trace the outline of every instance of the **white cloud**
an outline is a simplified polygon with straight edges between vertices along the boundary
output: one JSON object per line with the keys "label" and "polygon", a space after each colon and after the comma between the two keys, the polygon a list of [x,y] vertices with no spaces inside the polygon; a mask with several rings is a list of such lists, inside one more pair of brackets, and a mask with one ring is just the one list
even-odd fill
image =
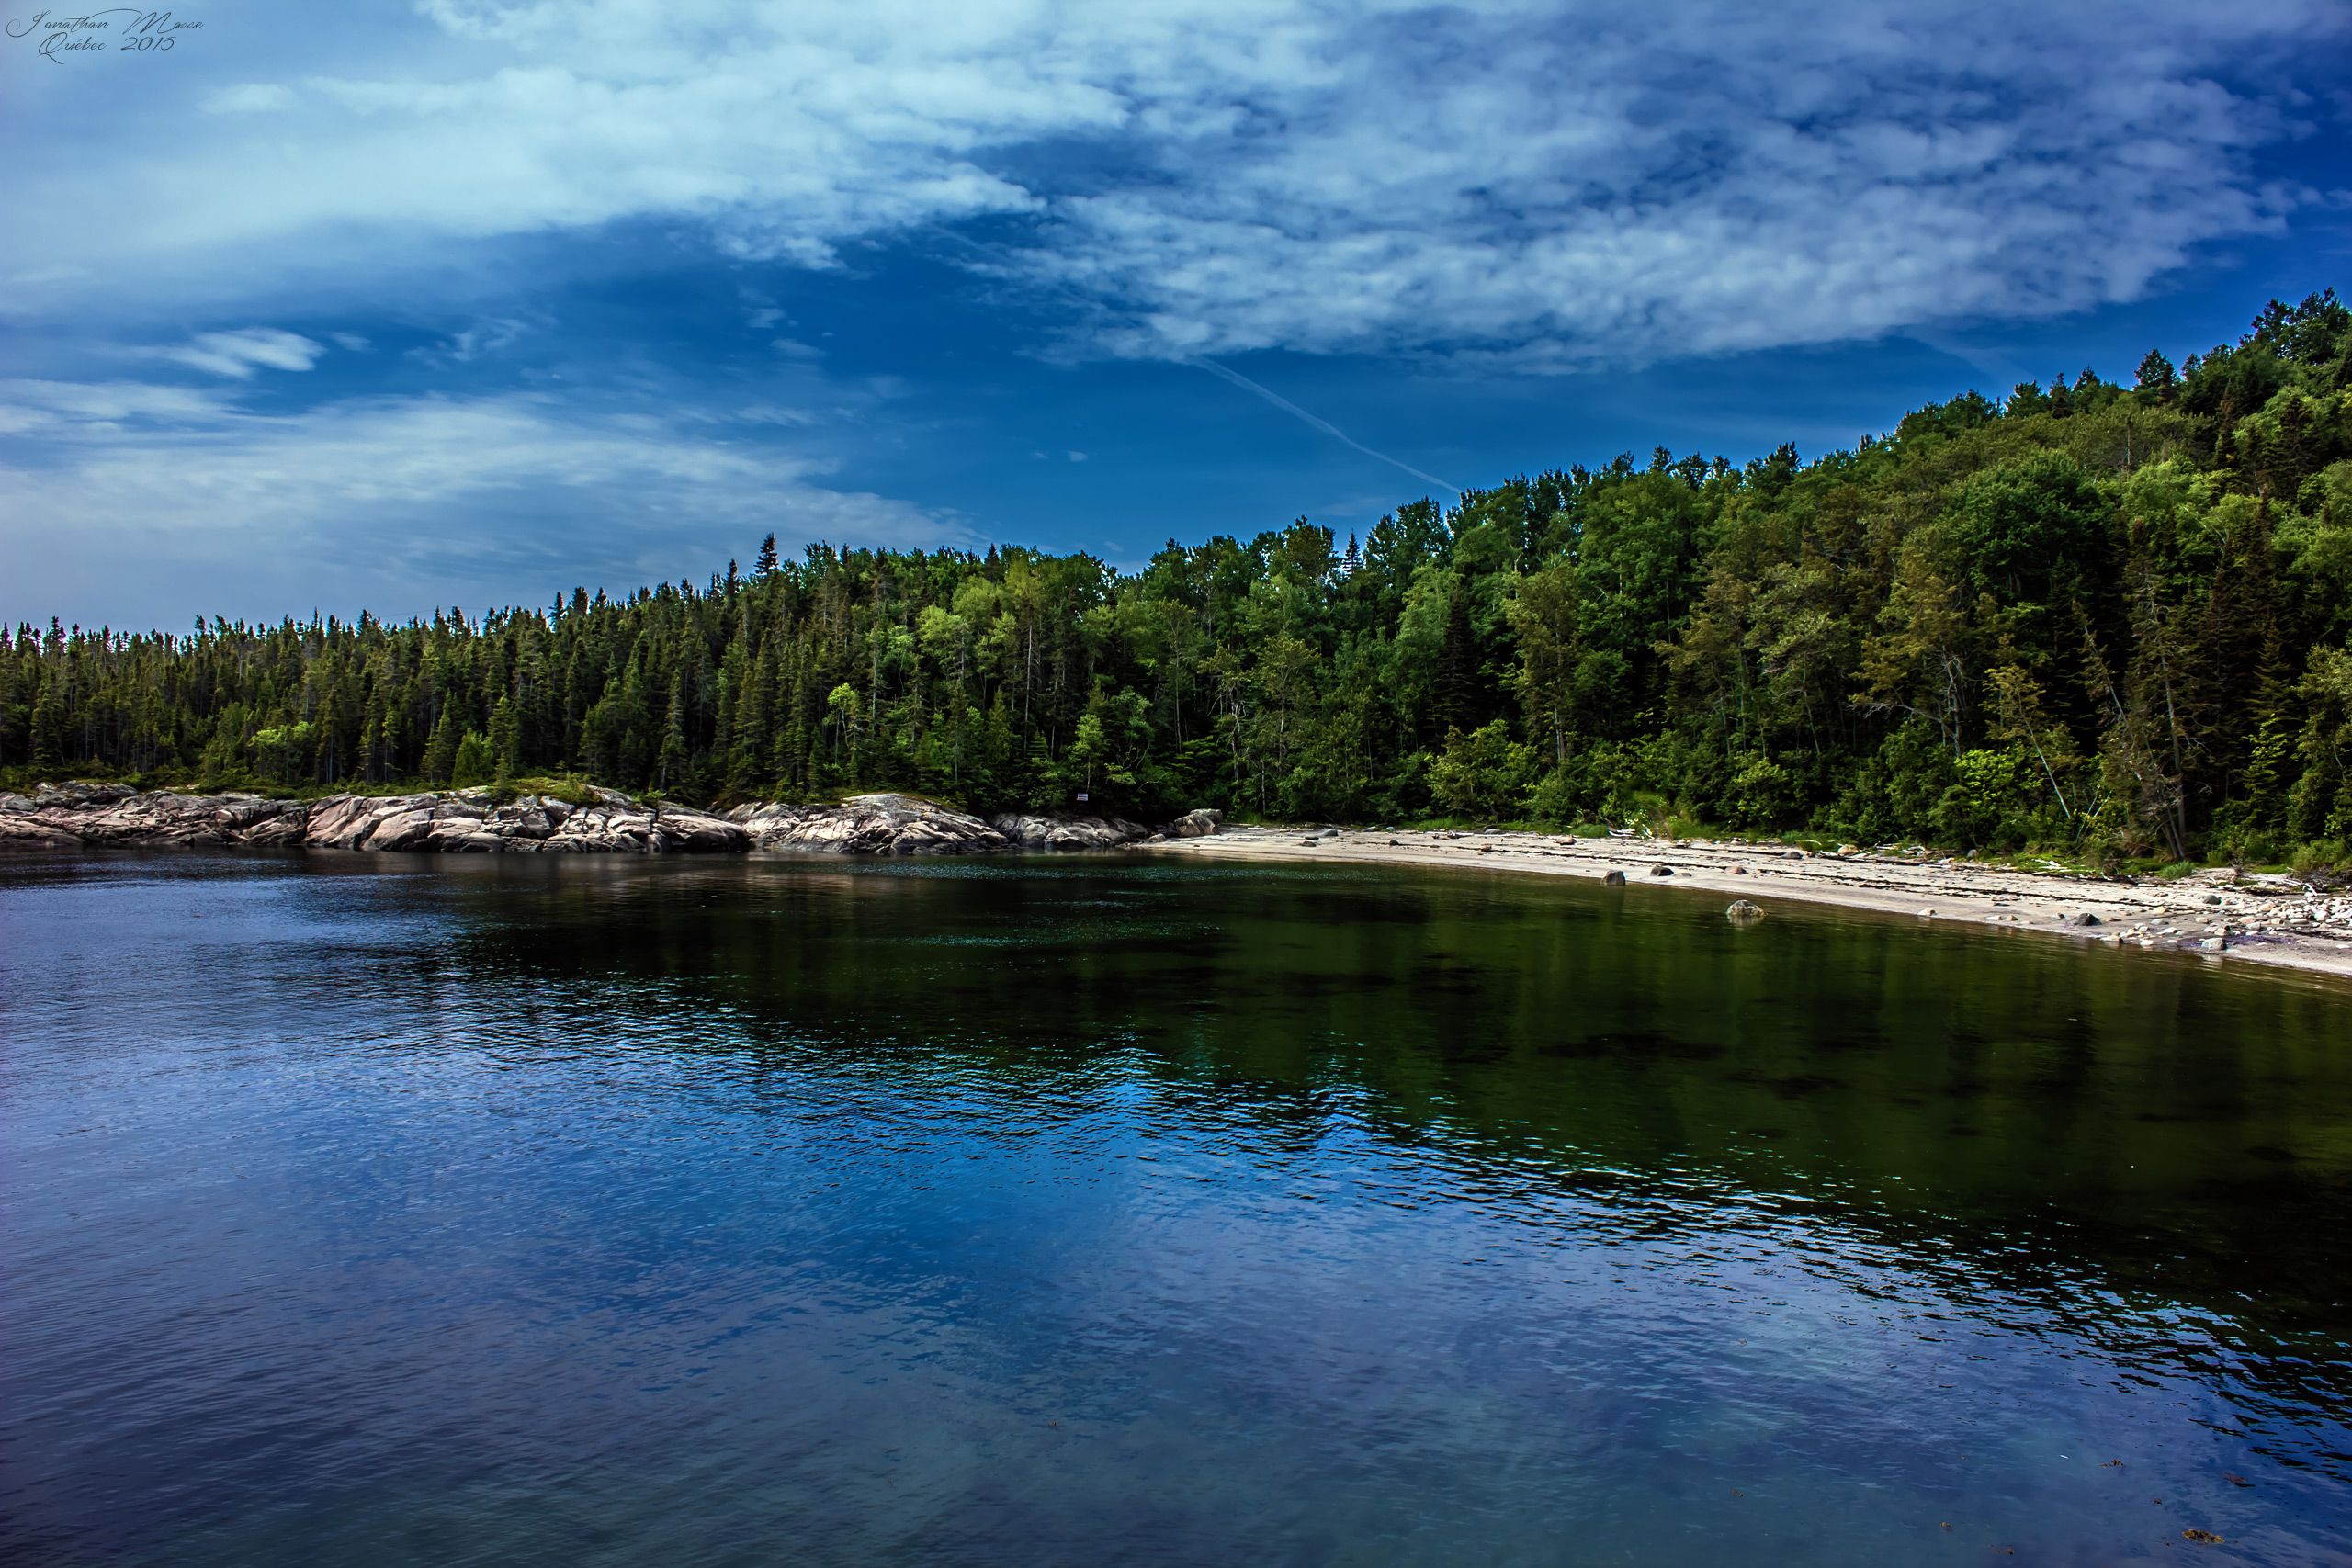
{"label": "white cloud", "polygon": [[222,82],[203,101],[223,112],[185,127],[169,160],[124,157],[104,209],[63,197],[57,160],[12,160],[0,184],[17,215],[0,263],[67,270],[47,299],[68,301],[129,257],[164,281],[317,266],[418,265],[413,248],[648,218],[688,224],[728,255],[838,267],[859,239],[990,217],[958,254],[1072,305],[1074,351],[1182,358],[1269,348],[1506,355],[1523,362],[1794,344],[1992,316],[2032,316],[2134,298],[2210,241],[2268,231],[2317,194],[2262,183],[2252,154],[2328,108],[2287,84],[2345,45],[2352,17],[2336,0],[2155,0],[2126,9],[2007,0],[1770,6],[1483,0],[1437,10],[1398,0],[1168,0],[1150,6],[1068,7],[1046,0],[808,0],[747,6],[729,0],[426,0],[422,35],[270,82]]}
{"label": "white cloud", "polygon": [[746,406],[735,412],[733,417],[744,423],[767,424],[787,427],[805,427],[821,423],[822,415],[806,409],[762,403]]}
{"label": "white cloud", "polygon": [[248,378],[259,368],[306,372],[325,351],[324,345],[296,333],[277,329],[257,328],[200,333],[185,345],[153,351],[158,356],[211,373],[239,378]]}
{"label": "white cloud", "polygon": [[411,351],[416,357],[436,366],[469,364],[497,354],[514,344],[530,330],[530,323],[514,318],[501,318],[479,322],[452,335],[437,346]]}
{"label": "white cloud", "polygon": [[974,543],[959,520],[877,495],[827,486],[828,459],[766,442],[715,437],[688,419],[583,414],[537,398],[353,400],[284,417],[254,415],[177,388],[0,381],[0,428],[31,440],[24,465],[0,468],[0,551],[40,584],[40,604],[0,606],[19,615],[103,604],[113,618],[176,626],[195,613],[269,614],[309,604],[401,615],[455,602],[480,608],[582,584],[620,592],[745,551],[761,536],[901,546]]}
{"label": "white cloud", "polygon": [[247,83],[224,89],[203,100],[201,107],[209,113],[267,113],[292,107],[298,99],[294,90],[285,84]]}
{"label": "white cloud", "polygon": [[83,383],[37,379],[0,380],[0,434],[34,434],[44,440],[111,439],[131,427],[160,423],[170,427],[210,426],[235,417],[232,408],[212,391],[135,382]]}

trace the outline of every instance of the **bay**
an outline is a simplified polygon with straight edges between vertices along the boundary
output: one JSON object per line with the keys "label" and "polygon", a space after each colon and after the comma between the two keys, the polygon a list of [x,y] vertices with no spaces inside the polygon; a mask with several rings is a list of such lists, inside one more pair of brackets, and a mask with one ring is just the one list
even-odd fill
{"label": "bay", "polygon": [[1380,868],[1176,866],[1143,857],[865,864],[817,861],[119,855],[0,864],[0,1545],[11,1561],[187,1563],[1896,1562],[2341,1562],[2352,1525],[2346,1227],[2352,1213],[2352,992],[2199,960],[1797,909],[1739,931],[1712,898],[1664,890]]}

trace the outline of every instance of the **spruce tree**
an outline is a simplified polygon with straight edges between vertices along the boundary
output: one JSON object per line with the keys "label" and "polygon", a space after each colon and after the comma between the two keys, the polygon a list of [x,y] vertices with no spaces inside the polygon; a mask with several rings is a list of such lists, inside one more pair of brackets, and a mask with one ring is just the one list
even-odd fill
{"label": "spruce tree", "polygon": [[420,770],[424,780],[429,783],[445,784],[450,782],[462,733],[457,723],[456,703],[445,700],[425,748]]}

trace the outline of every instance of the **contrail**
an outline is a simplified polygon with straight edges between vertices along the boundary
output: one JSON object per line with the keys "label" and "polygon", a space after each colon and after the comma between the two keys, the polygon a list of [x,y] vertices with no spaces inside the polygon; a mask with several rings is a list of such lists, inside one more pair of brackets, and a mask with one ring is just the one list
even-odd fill
{"label": "contrail", "polygon": [[1265,387],[1205,356],[1186,361],[1250,392],[1361,453],[1395,467],[1420,479],[1457,495],[1463,494],[1461,488],[1356,441],[1330,423],[1293,403]]}

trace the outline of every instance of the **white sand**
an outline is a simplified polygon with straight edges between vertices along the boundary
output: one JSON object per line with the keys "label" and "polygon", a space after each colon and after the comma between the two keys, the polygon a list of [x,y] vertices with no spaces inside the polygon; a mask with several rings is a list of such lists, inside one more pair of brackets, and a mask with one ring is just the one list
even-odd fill
{"label": "white sand", "polygon": [[[1826,904],[1935,921],[1996,925],[2099,943],[2187,950],[2219,960],[2276,965],[2352,979],[2352,896],[2319,894],[2294,878],[2204,871],[2177,879],[2114,879],[1996,867],[1937,856],[1856,851],[1815,854],[1788,846],[1644,839],[1589,839],[1526,833],[1229,827],[1215,835],[1150,844],[1150,852],[1176,856],[1460,867],[1598,879],[1621,871],[1630,887],[1662,886],[1749,898],[1770,912],[1777,901]],[[2081,915],[2096,917],[2096,925],[2072,923]]]}

